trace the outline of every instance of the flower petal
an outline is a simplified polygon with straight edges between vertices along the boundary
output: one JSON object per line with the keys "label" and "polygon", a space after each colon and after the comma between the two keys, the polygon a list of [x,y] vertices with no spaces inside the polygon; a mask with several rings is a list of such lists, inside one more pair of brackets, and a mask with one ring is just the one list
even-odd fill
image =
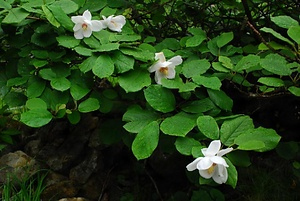
{"label": "flower petal", "polygon": [[157,62],[155,63],[151,66],[148,68],[148,71],[151,73],[155,71],[159,70],[159,69],[162,65],[161,66],[161,62]]}
{"label": "flower petal", "polygon": [[157,84],[161,84],[161,79],[165,77],[165,75],[164,74],[159,72],[160,71],[156,71],[155,74],[155,80]]}
{"label": "flower petal", "polygon": [[168,71],[168,75],[167,73],[166,78],[171,79],[175,78],[176,73],[174,68],[170,68],[169,66]]}
{"label": "flower petal", "polygon": [[103,26],[101,21],[99,20],[92,20],[91,23],[91,30],[94,31],[99,31],[103,29]]}
{"label": "flower petal", "polygon": [[197,169],[202,170],[206,170],[212,166],[213,164],[213,163],[210,159],[210,157],[204,157],[197,165]]}
{"label": "flower petal", "polygon": [[77,39],[83,39],[84,36],[83,33],[82,29],[79,30],[74,32],[74,37]]}
{"label": "flower petal", "polygon": [[84,37],[88,37],[87,38],[91,36],[92,34],[92,30],[89,28],[87,28],[87,29],[83,31],[83,32]]}
{"label": "flower petal", "polygon": [[207,149],[203,149],[201,150],[205,157],[206,156],[213,156],[217,154],[220,149],[221,145],[221,144],[220,140],[215,140],[211,142]]}
{"label": "flower petal", "polygon": [[199,157],[197,158],[192,162],[186,166],[186,167],[188,171],[192,171],[196,169],[197,169],[197,163],[204,157]]}
{"label": "flower petal", "polygon": [[117,16],[112,18],[114,21],[122,25],[123,27],[126,23],[126,19],[123,15],[119,15]]}
{"label": "flower petal", "polygon": [[225,159],[219,156],[212,156],[214,157],[210,157],[210,160],[214,163],[220,165],[224,165],[222,166],[228,167],[228,165],[225,160]]}
{"label": "flower petal", "polygon": [[78,23],[74,25],[73,30],[75,32],[81,29],[82,29],[82,24]]}
{"label": "flower petal", "polygon": [[87,11],[84,11],[83,16],[86,20],[91,20],[92,16],[89,10],[85,10]]}
{"label": "flower petal", "polygon": [[166,60],[163,52],[158,52],[160,53],[155,53],[155,59],[160,61],[161,62],[165,62]]}
{"label": "flower petal", "polygon": [[210,171],[204,170],[199,170],[199,174],[204,178],[206,179],[210,179],[214,174],[215,170],[211,173],[208,172]]}
{"label": "flower petal", "polygon": [[183,60],[182,60],[181,56],[177,55],[179,56],[176,56],[172,58],[169,60],[167,61],[172,62],[173,65],[176,66],[181,64]]}
{"label": "flower petal", "polygon": [[212,177],[215,182],[219,184],[226,183],[226,182],[228,178],[228,173],[226,167],[225,167],[221,165],[217,165],[215,168],[215,171]]}
{"label": "flower petal", "polygon": [[234,149],[230,147],[230,148],[223,149],[218,152],[217,155],[218,156],[222,156],[232,151]]}
{"label": "flower petal", "polygon": [[84,22],[85,18],[82,16],[72,16],[71,18],[72,22],[77,23],[75,24],[79,23],[82,24]]}

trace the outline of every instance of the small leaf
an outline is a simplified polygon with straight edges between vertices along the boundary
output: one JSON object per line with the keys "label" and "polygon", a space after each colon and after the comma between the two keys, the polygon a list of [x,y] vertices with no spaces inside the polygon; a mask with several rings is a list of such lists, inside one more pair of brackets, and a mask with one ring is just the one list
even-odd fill
{"label": "small leaf", "polygon": [[216,107],[212,101],[208,98],[205,98],[205,99],[193,101],[187,103],[181,106],[181,109],[186,112],[193,113],[201,113],[206,112]]}
{"label": "small leaf", "polygon": [[[63,10],[60,6],[54,3],[55,4],[53,4],[49,6],[48,5],[48,9],[50,9],[54,16],[57,21],[65,28],[69,31],[73,31],[73,29],[72,29],[74,25],[74,24],[71,20]],[[64,1],[66,0],[62,0]],[[60,0],[59,2],[61,2]],[[71,0],[70,2],[72,2]]]}
{"label": "small leaf", "polygon": [[292,42],[288,39],[284,37],[279,33],[270,28],[264,27],[260,29],[262,31],[268,33],[270,33],[275,37],[283,41],[288,43],[289,44],[293,46],[294,45],[293,42]]}
{"label": "small leaf", "polygon": [[93,73],[100,78],[103,78],[108,77],[112,75],[114,71],[114,64],[112,60],[109,55],[103,54],[97,58],[97,59],[92,69]]}
{"label": "small leaf", "polygon": [[229,43],[229,42],[233,40],[233,32],[226,32],[228,33],[223,33],[218,37],[217,42],[217,46],[220,48],[224,46]]}
{"label": "small leaf", "polygon": [[278,26],[282,28],[288,29],[289,28],[292,26],[296,26],[299,25],[298,22],[289,16],[274,16],[276,17],[271,17],[271,21],[273,22]]}
{"label": "small leaf", "polygon": [[226,161],[229,167],[227,168],[228,174],[228,178],[226,182],[226,184],[230,185],[231,186],[233,187],[231,188],[235,188],[237,184],[238,177],[238,173],[235,167],[231,162],[229,159],[224,157],[224,158]]}
{"label": "small leaf", "polygon": [[216,121],[213,117],[209,116],[199,116],[197,120],[197,125],[199,129],[204,135],[210,139],[214,140],[219,139],[219,129],[218,125]]}
{"label": "small leaf", "polygon": [[94,111],[99,109],[100,105],[98,100],[95,98],[89,98],[79,104],[78,109],[80,112],[85,113]]}
{"label": "small leaf", "polygon": [[292,86],[288,88],[289,91],[296,96],[300,97],[300,88],[295,86]]}
{"label": "small leaf", "polygon": [[149,103],[151,107],[158,111],[165,113],[173,111],[175,108],[175,98],[173,93],[168,89],[164,88],[160,85],[152,85],[150,86],[144,90],[144,95],[146,99],[147,102]]}
{"label": "small leaf", "polygon": [[116,51],[111,57],[114,63],[117,73],[123,73],[133,69],[135,61],[132,57],[127,56],[123,54],[119,51]]}
{"label": "small leaf", "polygon": [[260,57],[256,55],[246,55],[248,56],[243,56],[241,60],[238,62],[234,68],[235,71],[240,72],[244,70],[250,69],[251,68],[259,64],[260,60]]}
{"label": "small leaf", "polygon": [[21,114],[21,118],[20,121],[29,126],[32,127],[36,128],[41,127],[47,124],[51,121],[52,117],[51,113],[48,111],[44,109],[33,109],[35,110],[30,110]]}
{"label": "small leaf", "polygon": [[139,160],[147,158],[151,155],[156,148],[158,144],[159,138],[159,126],[157,121],[153,121],[143,128],[136,136],[132,144],[132,151],[135,157]]}
{"label": "small leaf", "polygon": [[232,109],[233,103],[232,99],[228,96],[227,96],[225,92],[221,91],[214,90],[208,89],[207,90],[207,91],[211,100],[219,107],[224,110],[226,111],[230,111]]}
{"label": "small leaf", "polygon": [[185,62],[183,65],[182,71],[185,77],[190,78],[194,76],[200,75],[204,73],[210,68],[210,64],[207,59],[204,59],[200,60],[193,60],[189,62]]}
{"label": "small leaf", "polygon": [[47,19],[51,24],[57,28],[60,27],[60,23],[57,21],[52,13],[48,8],[46,5],[42,5],[42,9]]}
{"label": "small leaf", "polygon": [[192,149],[195,147],[199,147],[201,149],[206,147],[202,146],[200,142],[192,138],[186,137],[178,137],[175,142],[175,146],[178,152],[182,154],[183,155],[192,155]]}
{"label": "small leaf", "polygon": [[186,47],[195,47],[200,45],[206,38],[206,36],[204,35],[197,35],[190,37],[186,42]]}
{"label": "small leaf", "polygon": [[261,141],[257,140],[250,140],[252,141],[247,141],[243,143],[240,144],[237,148],[237,149],[242,150],[252,150],[263,149],[265,147],[265,143]]}
{"label": "small leaf", "polygon": [[163,133],[174,136],[179,136],[183,137],[186,135],[195,127],[196,123],[195,116],[182,112],[167,118],[161,123],[160,128]]}
{"label": "small leaf", "polygon": [[71,85],[70,81],[66,78],[64,77],[60,77],[62,78],[55,78],[51,79],[50,84],[53,88],[59,91],[65,91],[69,89]]}
{"label": "small leaf", "polygon": [[26,107],[31,110],[37,109],[38,110],[47,110],[47,104],[42,99],[38,98],[32,98],[34,99],[30,99],[26,101]]}
{"label": "small leaf", "polygon": [[293,26],[289,28],[287,32],[290,38],[292,38],[299,46],[300,42],[300,27],[299,25],[297,26]]}
{"label": "small leaf", "polygon": [[219,78],[217,77],[211,77],[199,76],[195,76],[192,78],[195,83],[199,85],[203,85],[204,87],[209,88],[215,90],[220,90],[220,88],[222,84]]}
{"label": "small leaf", "polygon": [[81,118],[80,114],[79,112],[75,110],[76,111],[71,111],[73,112],[69,114],[68,112],[67,117],[69,121],[71,124],[75,124],[79,123],[79,122]]}
{"label": "small leaf", "polygon": [[287,65],[287,62],[284,57],[281,56],[277,54],[268,54],[265,58],[261,59],[261,61],[260,63],[263,68],[268,71],[275,74],[280,75],[289,75],[291,74],[291,70],[290,69]]}
{"label": "small leaf", "polygon": [[139,91],[145,87],[150,85],[151,83],[151,79],[149,75],[149,72],[143,69],[139,68],[137,69],[135,69],[122,74],[119,78],[119,83],[122,88],[128,93],[129,92],[134,92]]}
{"label": "small leaf", "polygon": [[84,73],[88,72],[88,71],[92,70],[92,69],[96,62],[97,58],[96,56],[91,56],[89,57],[82,62],[79,66],[79,69]]}
{"label": "small leaf", "polygon": [[31,77],[28,81],[28,87],[26,91],[26,96],[29,98],[34,98],[40,96],[43,92],[45,88],[46,84],[47,83],[43,80],[39,78],[35,77]]}
{"label": "small leaf", "polygon": [[57,42],[58,40],[59,45],[67,48],[73,48],[79,45],[80,44],[80,40],[78,40],[72,36],[60,36],[56,37]]}
{"label": "small leaf", "polygon": [[269,77],[260,77],[258,80],[258,82],[268,86],[275,87],[281,87],[285,85],[284,82],[284,81],[279,78]]}
{"label": "small leaf", "polygon": [[28,12],[21,8],[12,8],[5,17],[2,21],[2,23],[9,24],[17,24],[22,22],[29,14]]}

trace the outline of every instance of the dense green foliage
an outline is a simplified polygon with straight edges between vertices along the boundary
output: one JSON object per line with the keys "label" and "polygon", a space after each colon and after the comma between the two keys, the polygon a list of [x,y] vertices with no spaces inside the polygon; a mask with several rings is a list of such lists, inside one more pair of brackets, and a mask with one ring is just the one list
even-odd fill
{"label": "dense green foliage", "polygon": [[[113,129],[114,136],[101,135],[102,141],[111,144],[121,140],[132,149],[134,156],[139,160],[148,158],[158,146],[164,151],[177,151],[186,156],[202,157],[201,149],[207,146],[210,141],[220,139],[225,146],[234,148],[236,154],[229,154],[226,160],[229,165],[227,184],[235,188],[238,181],[235,165],[245,164],[249,165],[248,151],[264,152],[275,148],[281,137],[272,129],[255,126],[251,117],[246,114],[234,114],[232,110],[234,103],[225,84],[245,95],[266,97],[278,94],[290,94],[300,96],[299,78],[300,66],[300,41],[299,6],[293,1],[283,3],[279,1],[210,1],[150,0],[146,1],[122,0],[109,1],[103,0],[0,0],[0,39],[0,113],[3,118],[17,120],[31,127],[41,127],[56,119],[67,118],[73,124],[77,124],[84,113],[97,112],[104,120],[106,133]],[[113,32],[108,29],[93,33],[91,37],[80,40],[74,38],[72,16],[80,15],[88,9],[96,20],[108,15],[124,15],[127,22],[120,33]],[[174,79],[161,79],[161,85],[155,83],[153,75],[147,70],[155,61],[155,55],[159,52],[163,52],[167,60],[180,54],[184,62],[176,67],[176,75]],[[10,136],[17,133],[6,125],[7,120],[1,120],[0,139],[2,144],[13,143]],[[163,137],[174,144],[171,149],[160,140]],[[195,192],[192,200],[201,197],[203,193]],[[210,184],[211,180],[207,181],[201,178],[198,182]],[[218,191],[210,196],[220,196]]]}

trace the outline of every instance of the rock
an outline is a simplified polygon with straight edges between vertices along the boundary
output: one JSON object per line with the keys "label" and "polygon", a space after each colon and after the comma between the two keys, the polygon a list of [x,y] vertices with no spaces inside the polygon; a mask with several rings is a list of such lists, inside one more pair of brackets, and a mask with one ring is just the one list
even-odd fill
{"label": "rock", "polygon": [[79,187],[71,181],[67,180],[68,181],[62,181],[46,187],[42,194],[42,200],[56,200],[67,197],[75,197],[79,190]]}
{"label": "rock", "polygon": [[78,198],[63,198],[57,201],[87,201],[89,200],[81,197],[76,197]]}

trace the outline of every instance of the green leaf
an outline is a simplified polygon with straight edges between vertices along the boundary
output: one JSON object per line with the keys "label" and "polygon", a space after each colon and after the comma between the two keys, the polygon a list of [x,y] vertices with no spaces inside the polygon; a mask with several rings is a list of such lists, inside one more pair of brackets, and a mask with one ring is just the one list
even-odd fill
{"label": "green leaf", "polygon": [[73,49],[79,54],[83,56],[92,56],[93,50],[90,49],[82,46],[78,46]]}
{"label": "green leaf", "polygon": [[3,8],[7,10],[9,10],[13,7],[10,5],[11,4],[3,0],[0,0],[0,8]]}
{"label": "green leaf", "polygon": [[136,136],[132,144],[132,151],[135,157],[139,160],[147,158],[151,155],[156,148],[158,144],[159,138],[159,126],[157,121],[153,121],[143,128]]}
{"label": "green leaf", "polygon": [[12,86],[18,86],[22,85],[27,82],[28,78],[29,77],[16,77],[9,79],[7,82],[7,86],[11,87]]}
{"label": "green leaf", "polygon": [[132,56],[136,59],[141,61],[146,62],[150,60],[154,59],[154,54],[152,52],[143,50],[144,49],[136,48],[126,48],[122,47],[121,49],[120,47],[120,51],[124,54],[127,55]]}
{"label": "green leaf", "polygon": [[86,10],[89,10],[90,12],[94,12],[98,11],[106,6],[107,2],[107,0],[86,0],[85,4],[84,5],[80,10],[81,14],[82,13]]}
{"label": "green leaf", "polygon": [[77,39],[72,36],[62,36],[64,35],[56,37],[56,39],[59,45],[67,48],[73,48],[79,45],[80,44],[80,40]]}
{"label": "green leaf", "polygon": [[99,56],[96,61],[95,64],[92,69],[93,73],[100,78],[103,78],[108,77],[112,75],[114,71],[114,64],[112,60],[109,55],[103,54]]}
{"label": "green leaf", "polygon": [[228,178],[226,182],[226,184],[230,185],[231,186],[233,187],[231,188],[235,188],[237,184],[238,177],[238,173],[235,167],[231,162],[229,159],[224,157],[224,158],[226,161],[229,167],[227,168],[228,174]]}
{"label": "green leaf", "polygon": [[196,123],[195,116],[182,112],[179,113],[173,116],[167,118],[162,122],[160,126],[160,130],[165,134],[166,134],[174,136],[179,136],[183,137],[186,135],[195,127]]}
{"label": "green leaf", "polygon": [[39,109],[42,110],[47,110],[47,105],[44,100],[43,100],[39,98],[32,98],[34,99],[30,99],[26,101],[26,107],[31,110],[36,110],[34,109],[39,110]]}
{"label": "green leaf", "polygon": [[48,111],[44,109],[33,109],[35,110],[30,110],[21,114],[21,119],[19,120],[28,126],[36,128],[41,127],[47,124],[51,121],[52,117],[52,114]]}
{"label": "green leaf", "polygon": [[300,42],[300,27],[299,25],[297,26],[293,26],[289,28],[287,32],[290,38],[292,38],[299,46]]}
{"label": "green leaf", "polygon": [[42,5],[42,9],[47,19],[51,24],[57,28],[60,27],[60,23],[57,21],[52,13],[48,8],[46,5]]}
{"label": "green leaf", "polygon": [[75,124],[79,123],[79,122],[81,118],[80,113],[77,111],[72,111],[72,113],[68,113],[67,116],[68,119],[71,124]]}
{"label": "green leaf", "polygon": [[261,61],[260,63],[263,68],[268,71],[275,74],[279,75],[283,75],[283,76],[292,74],[290,69],[287,65],[287,62],[284,57],[281,56],[277,54],[268,54],[265,58],[261,59]]}
{"label": "green leaf", "polygon": [[189,62],[186,62],[183,64],[182,71],[185,77],[190,78],[194,76],[203,74],[204,73],[210,68],[210,64],[208,60],[207,59],[203,59],[201,60],[193,60]]}
{"label": "green leaf", "polygon": [[195,76],[192,78],[195,83],[199,85],[203,85],[204,87],[209,88],[215,90],[220,90],[220,88],[222,84],[219,78],[217,77],[211,77],[199,76]]}
{"label": "green leaf", "polygon": [[240,135],[249,130],[253,129],[254,127],[252,119],[248,116],[242,116],[229,120],[224,121],[220,129],[220,139],[224,145],[229,146],[231,146],[233,143],[234,145],[234,140]]}
{"label": "green leaf", "polygon": [[295,86],[292,86],[288,88],[289,91],[296,96],[300,97],[300,88]]}
{"label": "green leaf", "polygon": [[264,27],[260,29],[261,31],[272,34],[273,36],[283,41],[288,43],[289,44],[293,46],[294,45],[293,42],[292,42],[288,39],[284,37],[279,33],[270,28]]}
{"label": "green leaf", "polygon": [[175,108],[175,102],[176,104],[175,98],[172,92],[168,89],[164,88],[160,85],[152,85],[150,86],[144,90],[144,95],[147,101],[151,107],[158,111],[165,113],[173,111]]}
{"label": "green leaf", "polygon": [[5,17],[2,21],[2,23],[9,24],[17,24],[22,22],[29,14],[28,12],[21,8],[12,8]]}
{"label": "green leaf", "polygon": [[94,56],[91,56],[86,59],[79,65],[79,69],[84,73],[85,73],[93,69],[94,64],[95,65],[97,58],[97,57],[93,55]]}
{"label": "green leaf", "polygon": [[192,149],[195,147],[197,147],[201,149],[206,147],[202,146],[200,142],[192,138],[186,137],[178,137],[175,142],[175,146],[177,150],[177,151],[183,155],[188,155],[186,156],[192,155]]}
{"label": "green leaf", "polygon": [[292,26],[296,26],[299,25],[298,22],[289,16],[274,16],[276,17],[271,17],[271,21],[272,21],[278,26],[282,28],[288,29],[289,28]]}
{"label": "green leaf", "polygon": [[226,156],[234,165],[242,167],[247,167],[251,165],[251,160],[249,156],[249,153],[245,151],[244,151],[237,150],[233,151],[227,154]]}
{"label": "green leaf", "polygon": [[252,140],[245,142],[241,144],[237,147],[237,149],[242,150],[254,150],[261,149],[265,147],[265,143],[261,141],[257,140]]}
{"label": "green leaf", "polygon": [[29,98],[34,98],[40,96],[43,92],[45,88],[46,84],[47,83],[43,80],[36,77],[31,77],[28,81],[28,86],[26,92],[26,96]]}
{"label": "green leaf", "polygon": [[231,111],[233,104],[233,103],[232,99],[228,96],[227,96],[225,92],[221,91],[214,90],[208,89],[207,90],[208,94],[210,98],[217,106],[226,111]]}
{"label": "green leaf", "polygon": [[50,84],[53,88],[59,91],[65,91],[69,89],[71,85],[70,81],[66,78],[65,77],[61,77],[59,78],[55,78],[51,79]]}
{"label": "green leaf", "polygon": [[210,139],[214,140],[219,139],[219,129],[218,125],[216,121],[213,117],[206,115],[208,116],[199,116],[197,120],[197,125],[202,134],[203,134]]}
{"label": "green leaf", "polygon": [[233,65],[231,59],[229,57],[223,56],[219,56],[218,60],[220,61],[218,62],[221,62],[223,66],[229,69],[233,69]]}
{"label": "green leaf", "polygon": [[[73,13],[78,10],[78,3],[77,5],[74,1],[70,0],[58,0],[60,1],[55,1],[51,6],[58,8],[57,7],[61,8],[58,10],[61,10],[64,14],[68,14]],[[54,14],[56,18],[56,13],[54,13]]]}
{"label": "green leaf", "polygon": [[[235,138],[234,143],[241,147],[245,146],[248,150],[252,150],[260,152],[268,151],[274,149],[277,145],[280,140],[281,137],[277,134],[275,130],[260,127],[256,129],[245,130],[241,135],[240,135]],[[264,144],[266,146],[262,147],[257,147],[257,144],[253,143],[256,141],[260,141],[260,145]],[[252,149],[250,145],[254,145],[253,146]],[[246,143],[251,142],[250,144]]]}
{"label": "green leaf", "polygon": [[82,73],[78,72],[74,73],[76,72],[72,71],[72,74],[69,79],[71,83],[70,90],[71,95],[75,100],[79,100],[89,93],[90,92],[93,85],[92,81],[86,76],[82,75]]}
{"label": "green leaf", "polygon": [[160,117],[152,111],[144,110],[139,106],[138,105],[134,105],[127,109],[127,110],[123,116],[122,120],[129,123],[125,123],[124,127],[127,131],[132,133],[136,133],[140,132],[143,128],[151,122],[155,121]]}
{"label": "green leaf", "polygon": [[[67,16],[67,15],[62,8],[56,3],[55,5],[53,4],[49,6],[48,5],[48,9],[50,9],[54,16],[57,21],[65,28],[69,31],[72,31],[73,33],[73,28],[74,24],[71,20],[69,16]],[[61,1],[55,1],[58,2],[63,2]],[[65,1],[67,0],[63,0]],[[71,0],[70,2],[72,2]]]}
{"label": "green leaf", "polygon": [[260,77],[258,80],[258,82],[268,86],[275,87],[281,87],[285,85],[284,82],[284,81],[279,78],[269,77]]}
{"label": "green leaf", "polygon": [[114,63],[117,73],[123,73],[128,71],[132,69],[133,69],[135,61],[132,57],[127,56],[123,54],[119,51],[116,51],[111,57]]}
{"label": "green leaf", "polygon": [[78,108],[79,112],[86,113],[94,111],[99,109],[100,106],[99,101],[95,98],[89,98],[79,104]]}
{"label": "green leaf", "polygon": [[206,38],[206,36],[204,35],[196,35],[194,36],[193,36],[188,39],[187,39],[186,43],[186,47],[195,47],[200,45]]}
{"label": "green leaf", "polygon": [[224,46],[230,42],[231,40],[232,42],[234,35],[233,37],[233,32],[229,32],[225,33],[222,33],[217,39],[217,46],[220,48]]}
{"label": "green leaf", "polygon": [[193,101],[187,103],[181,106],[181,109],[186,112],[193,113],[201,113],[206,112],[214,108],[215,106],[213,102],[208,98],[205,98],[205,99]]}
{"label": "green leaf", "polygon": [[247,70],[253,67],[258,65],[260,61],[260,57],[256,55],[246,55],[248,56],[243,56],[241,60],[239,60],[239,61],[234,68],[235,71],[240,72],[244,70]]}
{"label": "green leaf", "polygon": [[119,78],[119,83],[122,88],[128,93],[129,92],[134,92],[139,91],[145,87],[150,85],[151,83],[151,79],[149,75],[149,72],[143,69],[139,68],[137,69],[135,69],[122,74]]}
{"label": "green leaf", "polygon": [[106,43],[108,44],[103,44],[98,47],[95,51],[98,52],[107,52],[115,50],[118,50],[120,45],[121,44],[115,43]]}

